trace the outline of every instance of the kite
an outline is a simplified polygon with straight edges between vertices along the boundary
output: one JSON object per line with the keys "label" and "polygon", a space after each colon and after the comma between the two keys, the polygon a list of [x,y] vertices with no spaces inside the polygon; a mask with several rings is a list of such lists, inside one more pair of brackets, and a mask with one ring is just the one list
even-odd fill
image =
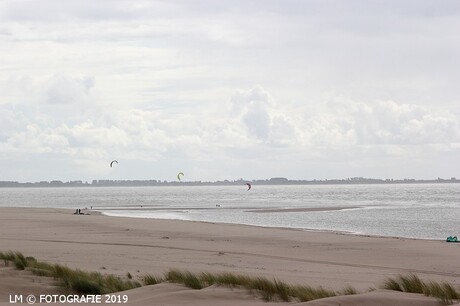
{"label": "kite", "polygon": [[180,178],[181,175],[184,176],[184,173],[183,172],[179,172],[177,175],[177,178],[180,182],[181,180],[181,176]]}
{"label": "kite", "polygon": [[117,163],[118,165],[118,161],[117,160],[113,160],[112,162],[111,160],[110,167],[113,167],[113,163]]}
{"label": "kite", "polygon": [[248,190],[252,189],[251,188],[251,184],[250,183],[246,183],[246,184],[248,187],[247,191]]}

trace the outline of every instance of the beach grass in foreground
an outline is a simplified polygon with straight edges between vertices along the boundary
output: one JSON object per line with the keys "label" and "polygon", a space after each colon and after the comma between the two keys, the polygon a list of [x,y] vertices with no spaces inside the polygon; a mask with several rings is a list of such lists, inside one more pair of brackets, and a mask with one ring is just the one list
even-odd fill
{"label": "beach grass in foreground", "polygon": [[443,304],[447,305],[452,304],[454,300],[460,300],[460,293],[450,284],[446,282],[439,283],[431,281],[427,282],[422,281],[417,275],[412,274],[410,275],[400,275],[396,278],[390,278],[385,281],[383,288],[386,289],[404,292],[424,294],[424,295],[438,298],[441,302]]}
{"label": "beach grass in foreground", "polygon": [[[62,265],[37,261],[34,257],[26,257],[20,252],[7,251],[9,252],[0,252],[0,260],[4,260],[7,267],[11,262],[19,270],[28,270],[36,275],[54,278],[62,288],[80,294],[103,294],[123,291],[147,285],[153,285],[166,282],[183,284],[187,287],[198,290],[213,285],[244,288],[268,301],[280,300],[285,301],[297,300],[301,302],[341,295],[351,295],[359,293],[351,286],[339,291],[330,290],[322,287],[315,288],[307,285],[291,285],[276,279],[270,279],[263,277],[254,277],[226,272],[218,273],[210,273],[206,272],[198,273],[175,269],[171,269],[161,276],[149,274],[144,275],[140,281],[134,281],[128,272],[125,278],[109,274],[103,275],[97,272],[88,272],[77,269],[71,269]],[[400,275],[395,278],[388,278],[383,285],[383,289],[412,293],[416,293],[437,298],[441,304],[448,305],[460,299],[460,293],[453,286],[446,282],[439,283],[434,281],[424,282],[417,275]]]}
{"label": "beach grass in foreground", "polygon": [[57,280],[59,285],[63,288],[81,294],[103,294],[122,291],[140,287],[142,283],[128,279],[123,279],[114,275],[103,275],[97,272],[88,272],[76,269],[71,269],[65,266],[57,264],[50,264],[45,262],[41,262],[32,257],[26,257],[19,252],[14,252],[10,251],[5,253],[0,252],[0,260],[4,260],[6,265],[11,261],[17,269],[22,270],[26,269],[38,276],[42,276],[51,277]]}
{"label": "beach grass in foreground", "polygon": [[[352,287],[348,287],[343,290],[338,292],[331,290],[325,289],[321,287],[315,288],[309,286],[291,285],[276,279],[272,280],[264,277],[254,277],[226,272],[220,273],[209,273],[205,272],[196,274],[188,271],[184,271],[172,269],[165,273],[163,280],[170,282],[183,284],[188,287],[195,289],[199,289],[213,285],[246,288],[252,292],[261,294],[262,298],[267,301],[277,300],[288,301],[293,299],[301,301],[308,301],[321,298],[339,295],[356,294],[356,290]],[[158,282],[159,278],[151,275],[146,275],[143,280],[148,280],[152,279]]]}

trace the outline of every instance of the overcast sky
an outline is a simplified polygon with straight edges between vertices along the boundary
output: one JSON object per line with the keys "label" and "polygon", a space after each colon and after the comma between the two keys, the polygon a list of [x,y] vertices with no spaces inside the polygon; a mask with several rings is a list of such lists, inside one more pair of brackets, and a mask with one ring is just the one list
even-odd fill
{"label": "overcast sky", "polygon": [[[185,172],[184,180],[259,179],[282,176],[292,179],[326,179],[356,177],[426,179],[460,177],[460,1],[393,1],[199,0],[165,1],[99,0],[68,1],[56,0],[0,0],[0,181],[11,180],[23,182],[45,180],[148,179],[175,180],[178,171]],[[109,164],[114,158],[120,163],[111,168]]]}

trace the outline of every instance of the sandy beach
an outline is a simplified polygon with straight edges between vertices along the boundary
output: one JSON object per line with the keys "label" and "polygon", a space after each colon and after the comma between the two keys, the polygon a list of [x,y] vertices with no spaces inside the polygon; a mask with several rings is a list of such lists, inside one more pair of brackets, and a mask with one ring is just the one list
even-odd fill
{"label": "sandy beach", "polygon": [[[93,211],[84,211],[87,215],[73,215],[73,211],[58,209],[0,208],[0,251],[19,251],[42,261],[63,264],[73,268],[122,275],[130,274],[137,278],[147,273],[161,274],[171,268],[187,269],[193,272],[231,272],[279,279],[292,284],[305,284],[339,290],[351,285],[364,294],[307,303],[304,305],[337,305],[339,298],[341,305],[438,305],[436,300],[422,296],[379,290],[368,293],[368,288],[378,288],[387,277],[414,273],[424,280],[447,281],[460,290],[460,243],[449,243],[439,241],[375,237],[238,225],[168,220],[123,218],[105,216]],[[172,283],[133,289],[128,292],[130,305],[261,305],[266,303],[243,291],[212,287],[195,291]],[[0,287],[7,283],[14,284],[12,280],[16,275],[5,267],[0,267]],[[0,305],[9,305],[8,295],[16,293],[11,286],[0,291]],[[287,305],[290,303],[270,303],[270,305]]]}

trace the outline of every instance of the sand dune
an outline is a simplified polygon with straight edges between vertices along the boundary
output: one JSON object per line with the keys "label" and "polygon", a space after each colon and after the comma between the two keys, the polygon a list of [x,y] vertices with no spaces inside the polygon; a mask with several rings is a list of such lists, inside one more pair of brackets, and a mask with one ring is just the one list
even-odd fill
{"label": "sand dune", "polygon": [[147,305],[169,305],[173,306],[184,305],[190,305],[194,306],[207,305],[232,306],[236,305],[245,306],[271,306],[286,305],[299,306],[303,305],[307,306],[353,306],[357,305],[376,306],[394,306],[398,305],[411,306],[439,306],[439,302],[432,298],[428,298],[422,295],[382,290],[350,296],[340,296],[301,303],[297,302],[266,302],[257,298],[246,290],[238,289],[231,289],[213,286],[200,290],[194,290],[185,288],[179,285],[171,284],[159,284],[161,285],[149,286],[128,291],[126,292],[130,297],[130,305],[140,306]]}
{"label": "sand dune", "polygon": [[61,292],[60,288],[56,287],[53,280],[49,278],[36,276],[27,271],[20,271],[14,268],[12,264],[6,267],[2,260],[0,263],[0,305],[5,305],[10,304],[10,295],[26,295],[32,294],[36,295],[41,294],[56,294]]}

